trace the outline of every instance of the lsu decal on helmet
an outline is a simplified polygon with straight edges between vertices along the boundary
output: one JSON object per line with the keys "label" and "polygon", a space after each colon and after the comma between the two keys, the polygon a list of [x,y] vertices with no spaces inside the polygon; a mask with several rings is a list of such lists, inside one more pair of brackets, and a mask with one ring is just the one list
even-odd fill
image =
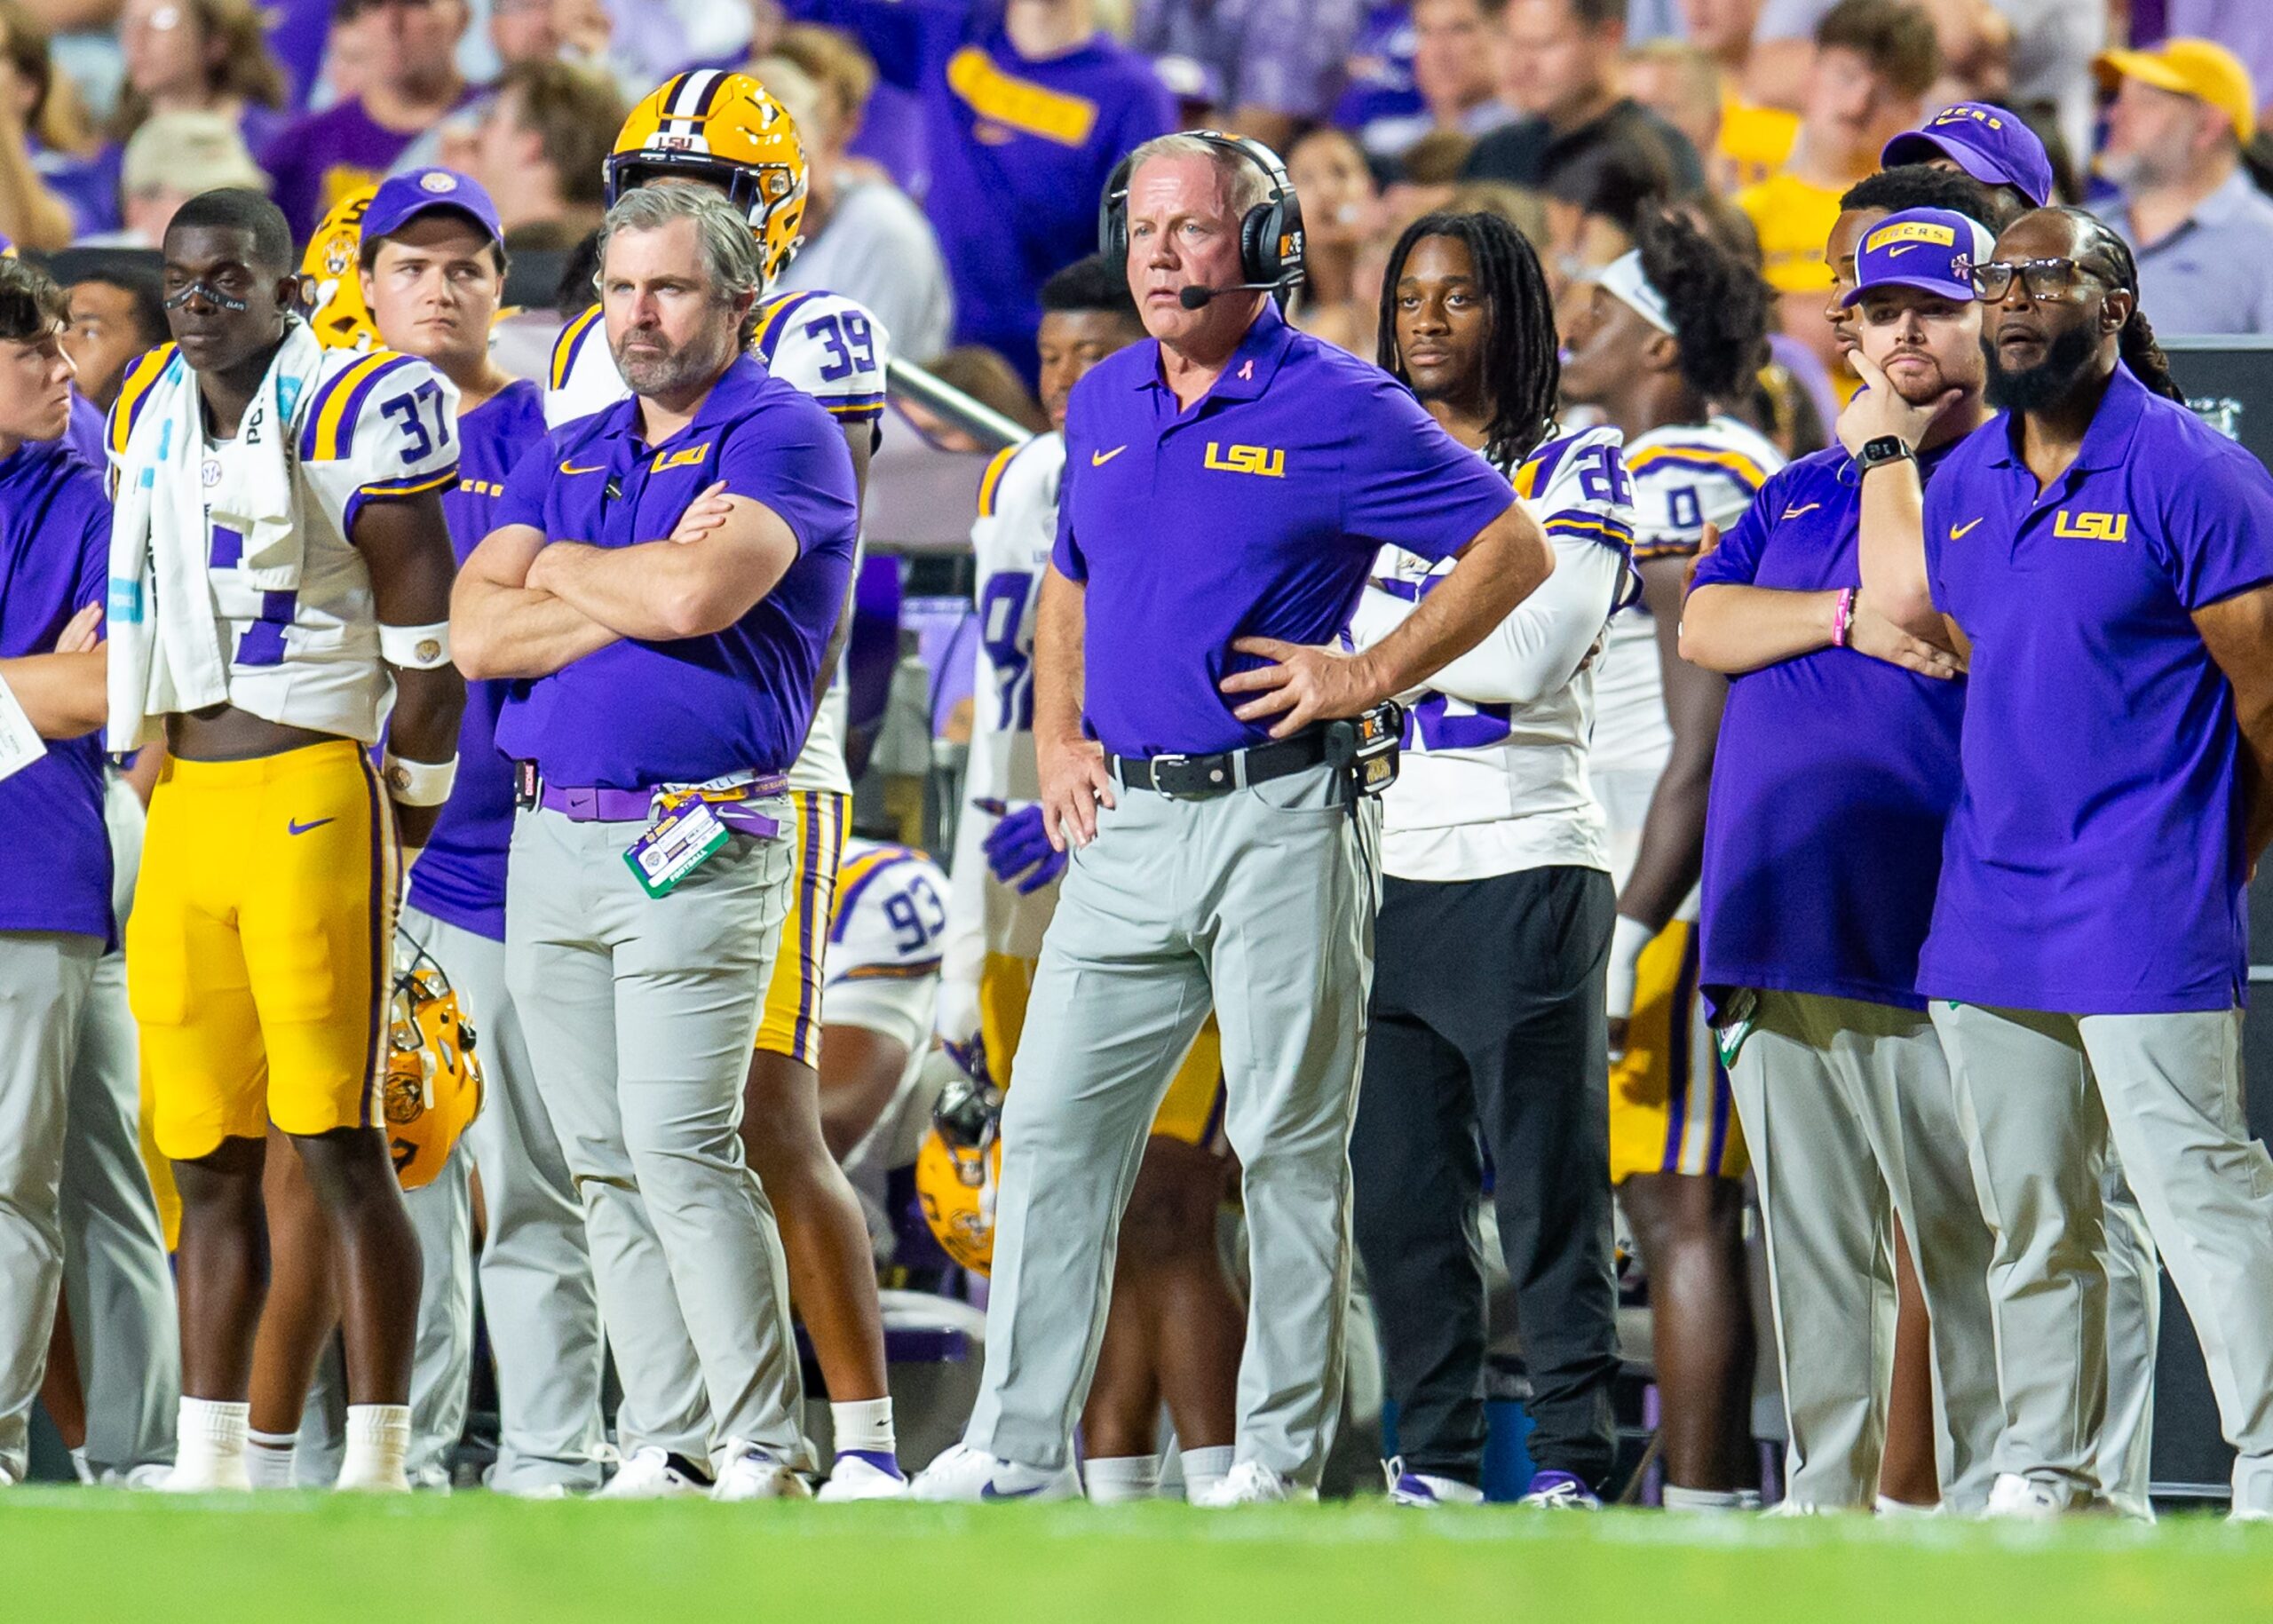
{"label": "lsu decal on helmet", "polygon": [[760,242],[764,278],[769,289],[802,243],[801,229],[808,192],[808,171],[795,120],[781,104],[748,75],[706,69],[675,75],[638,104],[628,117],[605,164],[606,199],[611,206],[622,194],[660,179],[683,178],[717,184],[743,210]]}
{"label": "lsu decal on helmet", "polygon": [[382,1105],[391,1153],[400,1185],[407,1191],[423,1187],[437,1176],[455,1143],[481,1108],[484,1084],[473,1027],[464,1019],[457,994],[440,965],[421,948],[399,941],[398,966],[392,993]]}
{"label": "lsu decal on helmet", "polygon": [[313,234],[304,256],[301,272],[313,286],[308,320],[313,330],[325,347],[359,351],[380,347],[379,335],[361,292],[359,267],[360,223],[378,189],[374,185],[349,192],[326,216]]}
{"label": "lsu decal on helmet", "polygon": [[990,1274],[1001,1161],[1000,1127],[1002,1093],[989,1081],[960,1071],[946,1082],[934,1108],[932,1127],[920,1145],[915,1168],[915,1190],[924,1218],[943,1250],[960,1265],[983,1276]]}

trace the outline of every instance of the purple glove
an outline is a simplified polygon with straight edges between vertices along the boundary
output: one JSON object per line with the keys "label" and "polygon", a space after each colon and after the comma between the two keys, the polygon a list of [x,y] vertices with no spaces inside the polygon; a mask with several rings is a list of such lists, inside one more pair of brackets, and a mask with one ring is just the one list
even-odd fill
{"label": "purple glove", "polygon": [[1056,881],[1067,867],[1068,854],[1052,849],[1047,836],[1042,811],[1039,804],[1028,804],[1004,813],[982,844],[992,875],[1002,883],[1014,885],[1020,895],[1029,895]]}

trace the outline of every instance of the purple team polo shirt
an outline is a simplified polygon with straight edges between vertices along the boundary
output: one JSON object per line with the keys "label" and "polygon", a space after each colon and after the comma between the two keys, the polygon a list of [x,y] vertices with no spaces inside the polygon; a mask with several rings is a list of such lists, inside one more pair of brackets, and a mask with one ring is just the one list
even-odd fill
{"label": "purple team polo shirt", "polygon": [[1071,395],[1055,568],[1086,587],[1086,722],[1110,751],[1132,756],[1227,751],[1268,741],[1267,725],[1240,722],[1217,685],[1226,674],[1269,663],[1231,650],[1233,639],[1252,635],[1324,646],[1342,633],[1379,548],[1390,543],[1434,561],[1456,552],[1514,504],[1508,479],[1445,433],[1402,385],[1376,368],[1293,328],[1268,304],[1208,393],[1184,412],[1161,380],[1157,342],[1129,345],[1091,369]]}
{"label": "purple team polo shirt", "polygon": [[[495,727],[509,685],[502,680],[468,681],[459,744],[459,770],[451,795],[409,878],[409,902],[431,915],[497,942],[504,940],[506,871],[515,801],[511,764],[495,746]],[[495,513],[514,466],[546,436],[541,387],[532,380],[519,380],[457,420],[460,444],[459,480],[442,500],[457,561],[463,563],[496,524]]]}
{"label": "purple team polo shirt", "polygon": [[2229,1010],[2242,1001],[2246,955],[2240,744],[2230,686],[2201,640],[2192,612],[2273,579],[2273,479],[2251,455],[2119,367],[2071,469],[2041,495],[2000,416],[1962,441],[1926,495],[1925,538],[1933,597],[1971,640],[1961,794],[1950,824],[1933,926],[1921,964],[1920,988],[1930,997],[2073,1015]]}
{"label": "purple team polo shirt", "polygon": [[716,481],[780,515],[796,536],[800,554],[781,580],[729,630],[706,637],[665,642],[622,639],[542,678],[512,681],[495,728],[498,747],[513,759],[535,759],[548,781],[565,788],[645,788],[665,783],[698,782],[740,771],[786,771],[801,749],[812,721],[820,662],[845,598],[859,518],[852,469],[842,432],[822,407],[743,354],[725,370],[689,425],[656,447],[643,441],[636,397],[555,431],[515,466],[492,522],[535,526],[550,540],[576,540],[612,548],[664,539],[696,495]]}
{"label": "purple team polo shirt", "polygon": [[[75,740],[50,741],[44,757],[0,782],[0,931],[68,932],[113,942],[112,858],[103,812],[104,788],[100,729]],[[104,601],[107,583],[110,512],[102,477],[60,441],[26,444],[0,462],[0,658],[50,653],[67,621],[86,605]]]}
{"label": "purple team polo shirt", "polygon": [[[1713,774],[1703,853],[1700,983],[1716,1002],[1736,987],[1771,989],[1923,1009],[1916,986],[1917,960],[1931,919],[1945,821],[1957,796],[1963,682],[1938,682],[1846,648],[1826,647],[1730,677]],[[1860,488],[1849,454],[1835,446],[1788,464],[1762,487],[1746,514],[1699,566],[1694,583],[1817,592],[1859,586]],[[1948,478],[1943,452],[1924,458],[1935,490]]]}

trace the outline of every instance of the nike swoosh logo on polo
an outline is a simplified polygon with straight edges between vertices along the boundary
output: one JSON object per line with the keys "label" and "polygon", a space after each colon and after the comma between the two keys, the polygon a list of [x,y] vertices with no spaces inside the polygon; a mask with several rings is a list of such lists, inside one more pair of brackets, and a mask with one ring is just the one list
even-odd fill
{"label": "nike swoosh logo on polo", "polygon": [[559,466],[559,472],[567,475],[582,475],[605,471],[604,466],[598,466],[579,468],[564,460]]}
{"label": "nike swoosh logo on polo", "polygon": [[1041,1493],[1047,1485],[1036,1485],[1028,1488],[1009,1491],[998,1490],[991,1479],[981,1487],[981,1499],[987,1501],[1008,1500],[1031,1497]]}
{"label": "nike swoosh logo on polo", "polygon": [[1127,448],[1125,444],[1105,451],[1093,451],[1091,458],[1092,466],[1102,466],[1121,454]]}
{"label": "nike swoosh logo on polo", "polygon": [[1818,502],[1801,505],[1788,506],[1781,516],[1785,520],[1818,510],[1822,504]]}
{"label": "nike swoosh logo on polo", "polygon": [[296,836],[336,821],[336,818],[329,817],[303,824],[295,820],[288,820],[288,830],[289,834]]}
{"label": "nike swoosh logo on polo", "polygon": [[1950,534],[1951,540],[1960,539],[1983,522],[1983,519],[1978,518],[1961,526],[1952,525]]}

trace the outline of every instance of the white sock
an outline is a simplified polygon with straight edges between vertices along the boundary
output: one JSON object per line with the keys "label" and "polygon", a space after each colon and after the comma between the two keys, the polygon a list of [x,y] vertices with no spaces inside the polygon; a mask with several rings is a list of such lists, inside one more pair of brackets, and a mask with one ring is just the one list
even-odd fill
{"label": "white sock", "polygon": [[1903,1501],[1882,1493],[1876,1497],[1874,1509],[1877,1515],[1883,1517],[1928,1517],[1936,1515],[1939,1509],[1938,1505],[1923,1505]]}
{"label": "white sock", "polygon": [[858,1451],[897,1457],[892,1400],[888,1397],[875,1399],[830,1404],[834,1436],[833,1447],[836,1454]]}
{"label": "white sock", "polygon": [[82,1446],[67,1450],[75,1480],[83,1485],[91,1485],[98,1482],[99,1477],[88,1458],[85,1446]]}
{"label": "white sock", "polygon": [[246,1460],[250,1485],[257,1490],[289,1489],[294,1486],[296,1435],[248,1430]]}
{"label": "white sock", "polygon": [[1762,1493],[1756,1489],[1738,1490],[1738,1509],[1747,1512],[1760,1512],[1763,1508]]}
{"label": "white sock", "polygon": [[1683,1488],[1668,1484],[1662,1490],[1662,1506],[1665,1510],[1694,1513],[1730,1513],[1744,1509],[1740,1491],[1709,1491]]}
{"label": "white sock", "polygon": [[1233,1462],[1235,1449],[1233,1446],[1181,1450],[1179,1456],[1187,1500],[1197,1500],[1204,1491],[1219,1484],[1227,1477]]}
{"label": "white sock", "polygon": [[408,1493],[406,1464],[410,1441],[410,1411],[407,1405],[351,1405],[347,1406],[344,1457],[337,1484],[337,1489]]}
{"label": "white sock", "polygon": [[1136,1456],[1090,1458],[1082,1462],[1081,1477],[1089,1501],[1099,1504],[1120,1504],[1158,1498],[1160,1487],[1160,1460],[1155,1454]]}
{"label": "white sock", "polygon": [[178,1406],[177,1459],[168,1486],[184,1490],[250,1489],[245,1456],[249,1404],[203,1400],[185,1396]]}

